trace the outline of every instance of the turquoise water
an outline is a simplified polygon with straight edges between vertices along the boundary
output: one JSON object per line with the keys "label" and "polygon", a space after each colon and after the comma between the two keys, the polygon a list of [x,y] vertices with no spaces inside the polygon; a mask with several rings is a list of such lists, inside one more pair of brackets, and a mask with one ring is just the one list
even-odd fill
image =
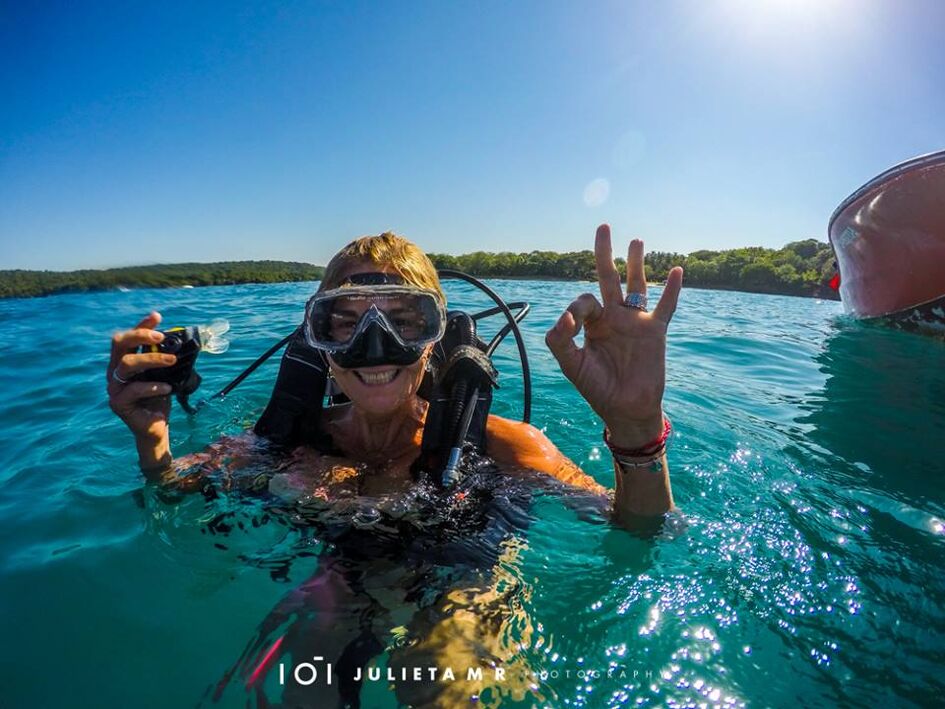
{"label": "turquoise water", "polygon": [[[847,321],[836,302],[685,289],[670,334],[666,407],[678,432],[669,456],[675,495],[690,524],[684,532],[647,541],[580,517],[553,494],[538,497],[517,558],[504,568],[522,587],[517,599],[532,628],[520,658],[537,673],[538,690],[520,706],[615,706],[916,705],[937,703],[945,687],[941,671],[945,661],[945,346],[942,342]],[[104,403],[104,369],[110,333],[157,307],[168,324],[192,324],[223,316],[232,323],[230,352],[200,358],[205,395],[224,384],[297,323],[312,283],[103,293],[0,302],[0,380],[5,397],[0,412],[0,596],[2,706],[174,707],[195,705],[233,663],[270,610],[315,568],[312,554],[298,559],[280,581],[266,562],[292,543],[293,531],[279,524],[246,525],[224,537],[207,533],[220,503],[194,496],[177,502],[143,494],[129,434]],[[613,473],[600,448],[600,423],[559,373],[542,336],[567,302],[591,284],[496,281],[492,285],[508,299],[530,299],[534,309],[525,324],[535,388],[533,421],[600,482],[612,485]],[[275,358],[227,398],[189,420],[175,405],[172,435],[175,454],[187,453],[252,424],[268,397],[278,362]],[[514,418],[520,410],[520,377],[511,340],[498,357],[503,379],[494,411]],[[382,683],[364,688],[363,706],[396,706]],[[448,284],[453,306],[482,304],[465,285]],[[241,706],[247,696],[234,691],[223,704]]]}

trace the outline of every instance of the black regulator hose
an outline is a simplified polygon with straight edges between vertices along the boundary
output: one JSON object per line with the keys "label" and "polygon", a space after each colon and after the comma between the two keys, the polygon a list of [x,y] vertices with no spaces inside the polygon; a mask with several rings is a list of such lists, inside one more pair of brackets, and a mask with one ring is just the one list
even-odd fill
{"label": "black regulator hose", "polygon": [[478,404],[479,396],[479,386],[473,388],[469,401],[465,403],[465,408],[454,443],[451,449],[447,463],[442,474],[441,483],[448,488],[460,480],[461,474],[458,468],[462,454],[466,436],[472,421],[472,417]]}
{"label": "black regulator hose", "polygon": [[240,374],[222,389],[210,397],[209,400],[226,397],[228,394],[254,371],[289,342],[301,328],[301,326],[271,347]]}
{"label": "black regulator hose", "polygon": [[478,279],[462,272],[451,269],[439,269],[438,274],[444,278],[452,278],[466,281],[480,290],[490,297],[505,316],[515,338],[518,349],[523,375],[523,408],[522,421],[530,424],[531,404],[531,385],[530,370],[524,340],[515,317],[506,303],[490,288]]}
{"label": "black regulator hose", "polygon": [[[512,323],[506,323],[496,334],[489,343],[486,349],[486,354],[491,358],[498,346],[512,330]],[[513,316],[515,323],[519,323],[527,316],[530,311],[530,303],[523,301],[515,301],[506,304],[510,311],[516,311]],[[500,307],[496,306],[485,310],[481,311],[471,315],[474,321],[489,317],[503,312]]]}

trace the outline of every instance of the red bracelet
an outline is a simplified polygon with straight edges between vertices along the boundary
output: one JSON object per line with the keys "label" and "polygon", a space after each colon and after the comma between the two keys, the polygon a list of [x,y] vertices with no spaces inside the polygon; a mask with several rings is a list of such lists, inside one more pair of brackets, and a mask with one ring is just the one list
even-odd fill
{"label": "red bracelet", "polygon": [[619,447],[613,444],[610,439],[610,433],[605,425],[603,439],[613,455],[624,457],[639,457],[639,458],[652,456],[664,449],[667,441],[672,431],[672,426],[669,418],[664,416],[663,419],[664,424],[662,433],[656,438],[641,447],[632,449]]}

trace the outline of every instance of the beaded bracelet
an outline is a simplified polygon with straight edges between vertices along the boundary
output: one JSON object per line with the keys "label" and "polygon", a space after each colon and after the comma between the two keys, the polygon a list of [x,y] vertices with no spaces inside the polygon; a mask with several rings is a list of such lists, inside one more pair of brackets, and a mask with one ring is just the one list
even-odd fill
{"label": "beaded bracelet", "polygon": [[629,457],[633,458],[648,457],[664,452],[669,438],[672,432],[672,425],[669,418],[664,415],[662,433],[656,438],[640,447],[631,449],[617,446],[611,442],[609,430],[605,426],[603,436],[603,440],[614,456]]}
{"label": "beaded bracelet", "polygon": [[654,454],[654,456],[643,461],[635,460],[629,460],[617,454],[613,455],[614,460],[622,470],[628,468],[646,468],[661,464],[663,456],[665,453],[665,447]]}
{"label": "beaded bracelet", "polygon": [[[664,415],[663,419],[664,423],[662,432],[658,437],[641,447],[630,449],[617,446],[611,442],[609,431],[605,426],[603,440],[610,450],[615,461],[624,473],[627,468],[637,469],[642,468],[653,468],[661,462],[666,451],[669,438],[672,432],[672,425],[669,418]],[[663,469],[660,464],[659,469]]]}

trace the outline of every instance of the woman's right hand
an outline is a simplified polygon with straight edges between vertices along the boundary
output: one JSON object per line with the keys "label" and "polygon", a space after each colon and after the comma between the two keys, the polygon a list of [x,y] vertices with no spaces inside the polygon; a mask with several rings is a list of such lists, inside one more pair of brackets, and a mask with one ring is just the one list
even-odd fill
{"label": "woman's right hand", "polygon": [[125,423],[135,436],[142,465],[150,464],[152,457],[162,458],[167,448],[171,385],[162,382],[130,381],[134,375],[145,370],[173,365],[177,359],[175,355],[160,353],[136,353],[137,347],[157,344],[164,339],[164,334],[154,329],[161,321],[160,313],[152,312],[133,329],[116,333],[112,338],[110,359],[107,371],[107,390],[110,408]]}

